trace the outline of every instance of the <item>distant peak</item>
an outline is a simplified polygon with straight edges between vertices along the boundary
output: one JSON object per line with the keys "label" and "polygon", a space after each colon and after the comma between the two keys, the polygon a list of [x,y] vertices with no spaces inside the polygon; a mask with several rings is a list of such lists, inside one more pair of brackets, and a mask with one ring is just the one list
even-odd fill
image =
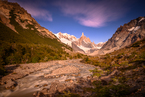
{"label": "distant peak", "polygon": [[84,33],[82,31],[82,36],[84,36]]}

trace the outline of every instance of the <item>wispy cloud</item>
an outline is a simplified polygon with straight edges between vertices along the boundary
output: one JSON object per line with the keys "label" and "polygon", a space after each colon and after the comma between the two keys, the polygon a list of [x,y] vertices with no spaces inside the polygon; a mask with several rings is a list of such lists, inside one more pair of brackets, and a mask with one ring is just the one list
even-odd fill
{"label": "wispy cloud", "polygon": [[64,14],[64,15],[73,17],[76,20],[82,25],[90,27],[100,27],[105,26],[107,22],[113,21],[122,17],[128,10],[127,6],[125,6],[127,0],[101,0],[97,1],[85,0],[63,0],[55,2],[55,5],[59,7]]}
{"label": "wispy cloud", "polygon": [[26,1],[28,0],[25,1],[21,0],[11,0],[11,2],[18,2],[21,6],[27,10],[27,12],[31,14],[34,18],[48,21],[53,21],[52,16],[52,15],[48,10],[41,8],[43,5],[43,3],[39,2],[38,1],[38,0],[33,1],[33,2],[30,0]]}

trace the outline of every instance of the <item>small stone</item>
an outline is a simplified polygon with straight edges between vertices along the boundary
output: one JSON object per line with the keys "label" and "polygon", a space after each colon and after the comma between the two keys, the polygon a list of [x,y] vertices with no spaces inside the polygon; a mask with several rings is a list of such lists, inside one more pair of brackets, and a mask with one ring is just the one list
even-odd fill
{"label": "small stone", "polygon": [[81,74],[80,73],[76,76],[80,76]]}
{"label": "small stone", "polygon": [[90,80],[92,78],[89,76],[87,76],[87,79]]}
{"label": "small stone", "polygon": [[62,92],[66,89],[66,85],[63,83],[59,83],[57,86],[57,88],[58,92]]}
{"label": "small stone", "polygon": [[70,80],[71,83],[73,83],[73,80]]}
{"label": "small stone", "polygon": [[77,76],[75,74],[71,74],[71,76]]}
{"label": "small stone", "polygon": [[103,78],[105,79],[101,79],[101,80],[103,84],[104,85],[110,84],[108,83],[112,81],[112,79],[110,78]]}
{"label": "small stone", "polygon": [[71,79],[67,79],[65,80],[66,82],[71,81]]}
{"label": "small stone", "polygon": [[60,75],[60,77],[64,76],[62,75],[64,74]]}
{"label": "small stone", "polygon": [[48,84],[44,84],[43,87],[48,86]]}
{"label": "small stone", "polygon": [[40,85],[35,85],[35,87],[38,87]]}
{"label": "small stone", "polygon": [[57,76],[59,75],[55,76],[57,78],[60,76]]}
{"label": "small stone", "polygon": [[48,89],[44,88],[40,91],[45,95],[48,94]]}
{"label": "small stone", "polygon": [[39,91],[35,92],[34,91],[33,96],[37,96],[38,92]]}
{"label": "small stone", "polygon": [[91,81],[92,84],[93,82],[98,80],[98,78],[93,78],[89,81]]}

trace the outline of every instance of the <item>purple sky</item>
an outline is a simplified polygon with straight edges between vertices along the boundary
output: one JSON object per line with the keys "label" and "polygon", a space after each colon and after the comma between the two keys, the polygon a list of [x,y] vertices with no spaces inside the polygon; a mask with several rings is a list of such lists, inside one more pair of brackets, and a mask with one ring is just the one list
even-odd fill
{"label": "purple sky", "polygon": [[140,16],[145,16],[145,8],[144,3],[145,5],[145,0],[8,0],[11,2],[16,2],[18,3],[28,11],[36,20],[40,25],[46,28],[54,33],[60,32],[69,34],[74,35],[78,38],[80,37],[82,32],[93,41],[96,43],[100,42],[104,42],[108,40],[115,32],[117,28],[133,19],[134,19]]}

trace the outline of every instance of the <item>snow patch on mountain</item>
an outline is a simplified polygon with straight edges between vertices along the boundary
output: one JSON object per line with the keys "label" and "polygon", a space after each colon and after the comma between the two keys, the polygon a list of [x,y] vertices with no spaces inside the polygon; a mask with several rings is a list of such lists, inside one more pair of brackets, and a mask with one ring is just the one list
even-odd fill
{"label": "snow patch on mountain", "polygon": [[72,42],[67,39],[63,38],[60,39],[61,41],[62,42],[70,46],[71,46],[71,44]]}
{"label": "snow patch on mountain", "polygon": [[139,22],[143,21],[145,18],[144,17],[140,19]]}
{"label": "snow patch on mountain", "polygon": [[140,27],[141,26],[136,26],[134,29],[134,31],[137,31]]}
{"label": "snow patch on mountain", "polygon": [[92,48],[88,48],[81,45],[79,46],[77,45],[79,48],[86,52],[90,50]]}
{"label": "snow patch on mountain", "polygon": [[72,43],[73,41],[77,41],[79,39],[77,38],[73,35],[67,34],[68,33],[64,33],[58,32],[60,33],[54,34],[56,35],[59,40],[60,38],[60,41],[72,47]]}
{"label": "snow patch on mountain", "polygon": [[135,26],[137,27],[133,27],[129,29],[127,30],[129,31],[136,31],[141,27],[139,26]]}

